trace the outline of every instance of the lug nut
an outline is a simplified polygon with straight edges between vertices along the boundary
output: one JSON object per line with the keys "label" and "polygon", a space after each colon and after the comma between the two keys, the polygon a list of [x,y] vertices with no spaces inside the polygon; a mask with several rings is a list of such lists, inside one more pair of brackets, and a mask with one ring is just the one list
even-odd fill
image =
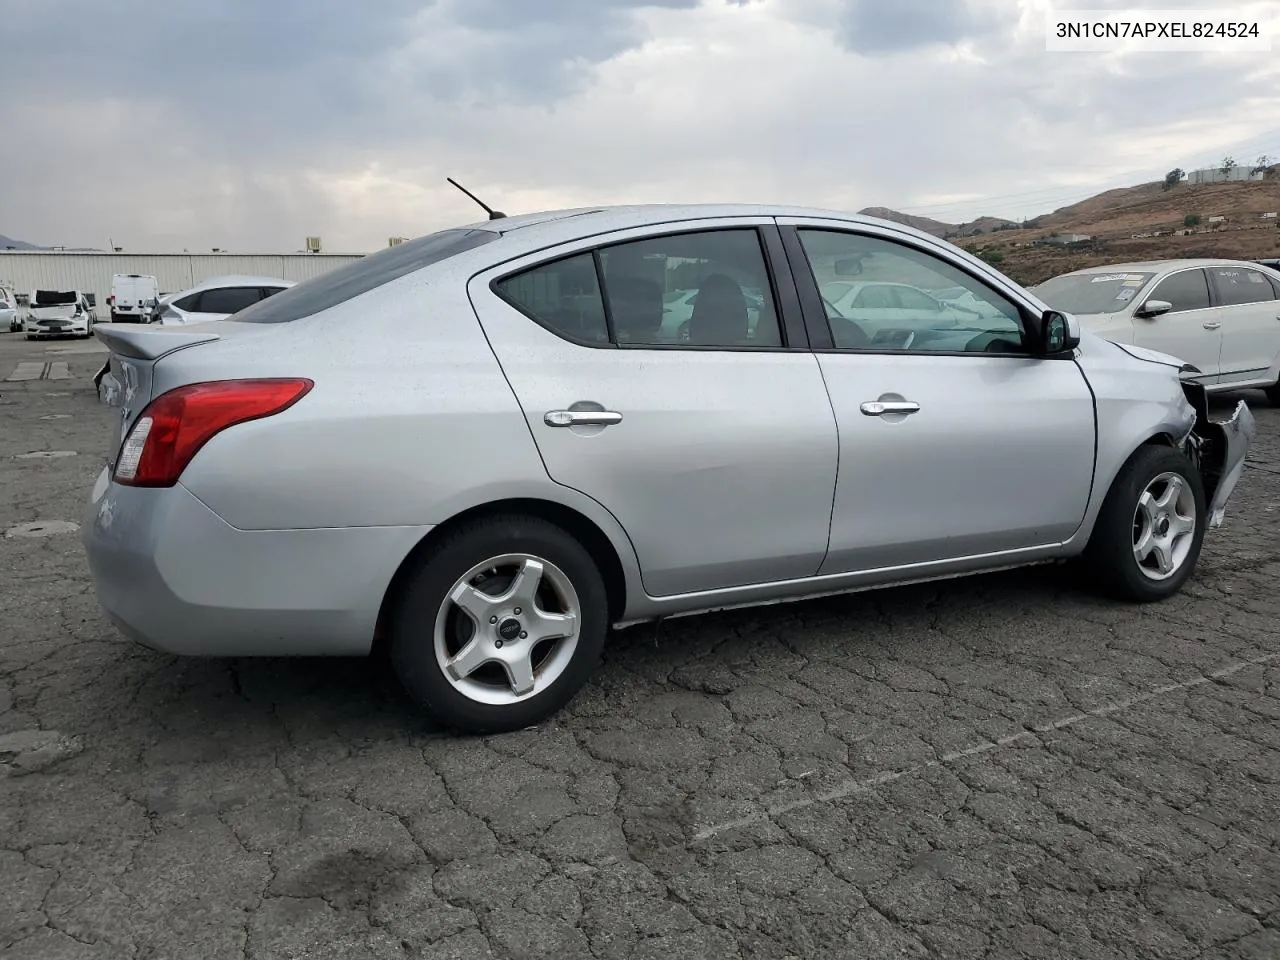
{"label": "lug nut", "polygon": [[514,614],[516,615],[520,615],[522,613],[522,609],[520,607],[516,607],[514,610]]}
{"label": "lug nut", "polygon": [[496,624],[498,622],[498,618],[495,616],[491,616],[490,621],[488,621],[492,624]]}
{"label": "lug nut", "polygon": [[527,632],[522,631],[520,635],[521,640],[522,639],[527,639],[528,635]]}
{"label": "lug nut", "polygon": [[496,648],[500,649],[504,646],[504,642],[501,640],[497,640],[495,646],[496,644]]}

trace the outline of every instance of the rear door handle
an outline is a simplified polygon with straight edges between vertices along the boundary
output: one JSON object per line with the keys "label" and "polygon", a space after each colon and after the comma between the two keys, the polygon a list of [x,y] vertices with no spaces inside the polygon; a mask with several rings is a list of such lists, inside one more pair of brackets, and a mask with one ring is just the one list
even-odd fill
{"label": "rear door handle", "polygon": [[910,401],[874,401],[861,404],[860,409],[863,414],[869,416],[882,416],[886,414],[910,414],[920,411],[920,404]]}
{"label": "rear door handle", "polygon": [[1220,329],[1221,323],[1216,321],[1206,321],[1201,325],[1207,330],[1215,330]]}
{"label": "rear door handle", "polygon": [[621,422],[624,417],[621,413],[610,411],[572,410],[555,410],[547,412],[544,416],[544,424],[553,427],[568,427],[588,425],[613,425]]}

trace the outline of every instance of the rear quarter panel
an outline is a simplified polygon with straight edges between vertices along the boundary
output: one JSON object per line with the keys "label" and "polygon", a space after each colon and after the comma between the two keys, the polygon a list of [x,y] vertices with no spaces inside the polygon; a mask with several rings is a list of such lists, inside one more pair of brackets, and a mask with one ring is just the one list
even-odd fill
{"label": "rear quarter panel", "polygon": [[465,291],[465,279],[430,270],[407,276],[312,317],[278,325],[222,324],[218,327],[255,327],[252,333],[177,352],[156,364],[156,394],[183,383],[232,377],[309,377],[316,387],[281,415],[238,425],[214,437],[193,459],[180,482],[228,523],[242,530],[439,524],[472,507],[510,498],[544,499],[573,508],[595,522],[615,545],[630,579],[636,568],[629,540],[612,516],[593,500],[550,481],[513,393],[485,338]]}

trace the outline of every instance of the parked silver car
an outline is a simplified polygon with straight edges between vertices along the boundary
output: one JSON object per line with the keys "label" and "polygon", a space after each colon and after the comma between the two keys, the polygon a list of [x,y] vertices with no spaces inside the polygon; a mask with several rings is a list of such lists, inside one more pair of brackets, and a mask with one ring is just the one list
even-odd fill
{"label": "parked silver car", "polygon": [[[1137,602],[1171,596],[1193,572],[1206,528],[1219,524],[1256,428],[1243,402],[1225,423],[1210,422],[1202,386],[1180,382],[1180,360],[1100,340],[959,248],[897,224],[825,211],[757,206],[654,206],[575,210],[500,219],[411,240],[297,285],[223,321],[188,327],[102,326],[121,420],[86,514],[83,537],[101,603],[126,634],[170,653],[212,655],[367,654],[382,637],[405,687],[445,724],[477,732],[520,728],[553,714],[589,677],[612,625],[1081,557],[1102,588]],[[987,308],[932,328],[914,318],[828,315],[820,291],[853,261],[862,280],[905,276],[919,289],[964,287]],[[699,289],[686,332],[664,331],[664,293]],[[753,325],[743,287],[765,292]]]}

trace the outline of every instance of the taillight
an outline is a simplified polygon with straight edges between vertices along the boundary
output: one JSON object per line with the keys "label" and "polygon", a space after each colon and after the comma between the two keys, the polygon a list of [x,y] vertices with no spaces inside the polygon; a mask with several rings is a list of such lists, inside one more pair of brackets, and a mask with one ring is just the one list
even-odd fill
{"label": "taillight", "polygon": [[113,479],[123,485],[145,487],[171,487],[200,448],[218,433],[234,425],[275,415],[289,408],[313,388],[313,380],[298,378],[214,381],[192,384],[170,390],[149,403],[129,432],[117,459]]}

